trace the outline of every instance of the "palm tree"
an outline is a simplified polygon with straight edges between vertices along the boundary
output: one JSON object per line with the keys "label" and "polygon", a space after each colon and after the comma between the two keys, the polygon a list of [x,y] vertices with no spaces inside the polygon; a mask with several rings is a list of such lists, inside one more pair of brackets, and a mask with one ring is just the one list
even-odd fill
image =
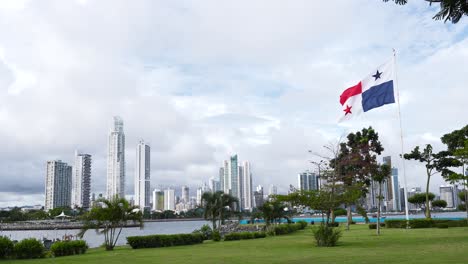
{"label": "palm tree", "polygon": [[234,208],[238,207],[238,199],[228,194],[225,194],[221,191],[219,191],[214,193],[208,192],[203,193],[202,198],[202,203],[204,210],[204,218],[211,221],[213,226],[213,230],[217,230],[217,221],[219,226],[224,223],[224,220],[229,217]]}
{"label": "palm tree", "polygon": [[383,198],[382,193],[382,186],[383,182],[389,178],[391,174],[391,169],[389,165],[385,164],[381,165],[377,165],[375,171],[373,172],[372,179],[379,184],[378,206],[377,219],[377,224],[376,228],[377,232],[377,235],[380,235],[380,223],[381,203]]}
{"label": "palm tree", "polygon": [[110,200],[104,199],[99,200],[87,214],[83,216],[84,225],[78,234],[81,238],[89,229],[95,229],[97,233],[104,234],[104,243],[107,250],[113,250],[116,244],[123,227],[127,224],[128,221],[132,221],[139,224],[141,229],[143,226],[143,216],[141,210],[135,206],[131,206],[127,200],[116,196]]}
{"label": "palm tree", "polygon": [[268,225],[272,223],[280,223],[282,218],[288,219],[287,214],[285,210],[285,205],[281,202],[275,199],[276,200],[269,201],[263,204],[260,209],[262,211],[264,218],[266,224]]}

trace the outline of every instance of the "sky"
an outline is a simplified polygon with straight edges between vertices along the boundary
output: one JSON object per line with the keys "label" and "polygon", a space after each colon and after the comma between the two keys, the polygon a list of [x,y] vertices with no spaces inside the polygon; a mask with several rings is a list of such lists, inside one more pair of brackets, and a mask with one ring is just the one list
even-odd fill
{"label": "sky", "polygon": [[[298,172],[315,169],[309,161],[319,161],[319,157],[307,151],[324,156],[331,155],[323,146],[334,143],[349,133],[371,126],[377,130],[385,150],[382,156],[390,155],[400,172],[400,184],[403,184],[400,131],[397,103],[369,111],[357,119],[338,124],[337,120],[342,113],[339,96],[343,90],[355,84],[393,56],[392,49],[397,51],[397,71],[405,152],[417,145],[432,144],[436,151],[444,149],[439,137],[467,124],[468,72],[468,19],[464,18],[456,25],[433,20],[437,7],[418,0],[402,7],[390,2],[365,0],[307,1],[222,1],[216,0],[194,1],[91,1],[41,1],[13,0],[0,2],[0,206],[44,204],[46,160],[60,159],[72,164],[75,149],[92,155],[92,192],[105,194],[107,140],[114,116],[123,117],[126,140],[126,193],[132,195],[137,142],[142,139],[151,146],[151,187],[189,185],[193,195],[195,188],[218,174],[222,162],[233,154],[239,154],[239,161],[251,161],[254,185],[277,185],[280,192],[286,192],[290,183],[296,185]],[[406,161],[407,187],[425,186],[425,168],[417,162]],[[439,174],[432,177],[430,191],[437,193],[444,182]]]}

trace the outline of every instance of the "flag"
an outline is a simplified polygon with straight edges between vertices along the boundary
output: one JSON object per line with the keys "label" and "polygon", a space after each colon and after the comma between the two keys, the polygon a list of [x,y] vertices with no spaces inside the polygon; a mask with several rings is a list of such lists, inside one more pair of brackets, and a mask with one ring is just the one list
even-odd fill
{"label": "flag", "polygon": [[348,120],[372,109],[388,104],[395,103],[394,84],[394,64],[393,59],[378,67],[370,74],[357,84],[345,90],[340,96],[340,103],[342,106],[342,115],[339,121],[340,122]]}

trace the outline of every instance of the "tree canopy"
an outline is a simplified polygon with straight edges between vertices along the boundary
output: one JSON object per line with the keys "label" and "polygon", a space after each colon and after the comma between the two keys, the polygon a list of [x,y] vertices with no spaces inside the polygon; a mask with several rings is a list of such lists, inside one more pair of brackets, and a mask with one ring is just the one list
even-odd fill
{"label": "tree canopy", "polygon": [[[440,10],[434,15],[433,19],[438,20],[450,21],[455,24],[459,22],[462,17],[468,15],[468,1],[464,0],[424,0],[430,4],[437,3],[440,5]],[[408,0],[391,0],[399,5],[403,5],[407,4]],[[390,0],[383,0],[384,2],[388,2]]]}

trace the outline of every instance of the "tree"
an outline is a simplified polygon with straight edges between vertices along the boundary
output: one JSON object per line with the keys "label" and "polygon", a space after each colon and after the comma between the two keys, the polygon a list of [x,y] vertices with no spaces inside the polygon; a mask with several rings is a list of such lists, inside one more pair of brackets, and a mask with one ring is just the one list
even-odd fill
{"label": "tree", "polygon": [[378,133],[371,127],[369,127],[355,133],[350,133],[347,137],[347,142],[341,143],[339,153],[336,159],[331,161],[330,163],[333,168],[339,172],[337,176],[338,180],[342,182],[345,189],[344,201],[348,210],[347,225],[348,231],[352,221],[351,206],[361,197],[365,196],[371,181],[370,175],[375,171],[377,164],[377,156],[381,154],[384,149],[379,139]]}
{"label": "tree", "polygon": [[127,200],[123,198],[118,198],[117,196],[109,200],[105,199],[98,200],[96,204],[88,213],[83,216],[84,224],[78,235],[82,238],[86,231],[90,229],[95,229],[97,233],[104,234],[104,242],[106,250],[113,250],[117,242],[123,227],[125,227],[128,221],[132,221],[135,223],[139,223],[141,229],[143,226],[143,219],[141,210],[135,206],[131,206]]}
{"label": "tree", "polygon": [[428,201],[432,201],[435,197],[435,195],[434,194],[429,192],[430,193],[418,193],[408,198],[408,202],[414,204],[419,207],[422,207],[425,203],[425,207],[426,211],[429,210],[429,203],[426,202]]}
{"label": "tree", "polygon": [[449,158],[450,152],[448,151],[441,151],[438,153],[434,153],[431,145],[427,144],[423,151],[421,153],[419,146],[417,146],[409,153],[404,154],[403,157],[408,160],[415,160],[420,162],[425,163],[427,179],[426,184],[426,198],[425,215],[427,219],[431,218],[429,207],[429,186],[431,177],[437,173],[442,172],[443,174],[447,172],[447,167],[450,167],[456,164],[456,160],[450,157]]}
{"label": "tree", "polygon": [[280,223],[282,218],[289,219],[287,216],[287,211],[285,211],[286,207],[284,204],[277,199],[273,199],[270,201],[266,202],[260,207],[260,211],[262,212],[266,225],[275,224]]}
{"label": "tree", "polygon": [[204,209],[204,218],[211,221],[213,226],[213,230],[217,230],[217,221],[219,226],[224,223],[224,220],[232,214],[234,208],[238,207],[238,199],[228,194],[223,193],[222,190],[214,193],[208,192],[203,193],[202,198],[202,202]]}
{"label": "tree", "polygon": [[432,203],[432,207],[445,208],[447,206],[447,202],[444,200],[434,200]]}
{"label": "tree", "polygon": [[[468,201],[468,172],[466,169],[468,165],[468,125],[458,130],[455,130],[450,133],[444,135],[441,139],[442,143],[447,144],[447,150],[450,156],[458,162],[454,161],[442,172],[442,176],[444,179],[452,184],[459,183],[464,187],[464,198],[461,200]],[[456,172],[448,167],[461,167],[461,171]],[[468,218],[468,206],[465,206],[466,213]]]}
{"label": "tree", "polygon": [[383,182],[389,178],[390,178],[391,173],[391,169],[389,165],[385,164],[377,166],[372,174],[372,179],[379,184],[379,190],[378,201],[377,224],[376,229],[377,235],[380,235],[380,222],[381,204],[383,199],[382,192],[382,186]]}
{"label": "tree", "polygon": [[[464,15],[468,15],[468,1],[464,0],[424,0],[429,3],[430,6],[433,3],[440,3],[440,10],[432,19],[439,20],[450,21],[455,24],[459,22],[459,21]],[[393,0],[396,4],[403,5],[407,4],[408,0]],[[388,2],[390,0],[383,0],[384,2]]]}

